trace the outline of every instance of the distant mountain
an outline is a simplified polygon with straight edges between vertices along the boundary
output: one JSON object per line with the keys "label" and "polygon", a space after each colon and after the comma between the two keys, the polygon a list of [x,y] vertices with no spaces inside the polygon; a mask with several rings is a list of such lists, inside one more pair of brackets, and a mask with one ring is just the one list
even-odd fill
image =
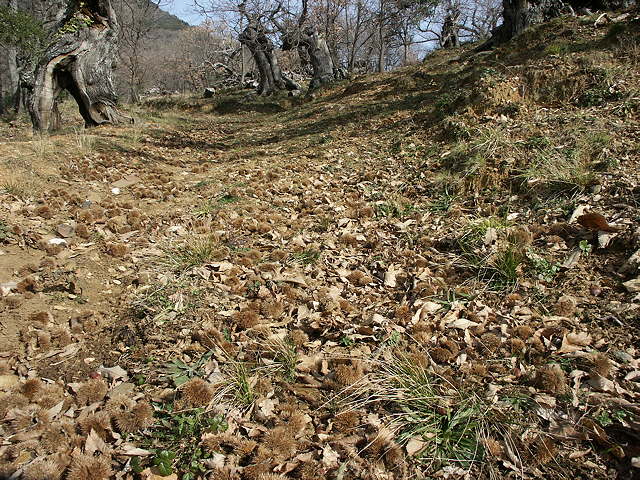
{"label": "distant mountain", "polygon": [[190,25],[176,16],[172,14],[161,9],[158,9],[159,16],[156,29],[175,31],[181,30],[190,27]]}

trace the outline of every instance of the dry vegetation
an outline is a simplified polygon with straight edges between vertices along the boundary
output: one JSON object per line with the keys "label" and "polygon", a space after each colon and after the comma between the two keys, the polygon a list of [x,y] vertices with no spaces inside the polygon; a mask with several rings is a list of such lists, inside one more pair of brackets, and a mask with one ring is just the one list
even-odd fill
{"label": "dry vegetation", "polygon": [[[238,94],[214,100],[170,97],[147,102],[138,126],[65,131],[52,137],[30,138],[26,124],[2,125],[0,209],[0,343],[0,476],[30,480],[132,478],[290,479],[517,478],[635,479],[640,471],[638,308],[639,128],[638,19],[594,28],[594,17],[562,18],[527,32],[513,43],[491,53],[438,52],[422,65],[388,74],[358,78],[305,100],[247,100]],[[613,231],[595,233],[579,216],[588,211],[602,213]]]}

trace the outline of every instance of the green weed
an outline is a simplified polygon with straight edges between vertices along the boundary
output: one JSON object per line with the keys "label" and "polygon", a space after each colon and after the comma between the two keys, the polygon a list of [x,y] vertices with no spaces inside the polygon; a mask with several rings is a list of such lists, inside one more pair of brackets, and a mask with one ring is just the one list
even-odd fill
{"label": "green weed", "polygon": [[210,359],[214,351],[209,351],[202,356],[199,360],[191,365],[187,364],[181,360],[175,359],[168,364],[164,369],[164,376],[171,380],[176,387],[177,387],[187,382],[192,378],[202,376],[202,368]]}
{"label": "green weed", "polygon": [[300,252],[292,253],[291,256],[292,261],[304,265],[310,265],[315,263],[319,260],[321,253],[320,251],[312,249],[308,249],[310,250],[305,250]]}
{"label": "green weed", "polygon": [[[213,414],[202,408],[197,408],[184,411],[176,411],[172,403],[167,404],[155,404],[156,410],[155,414],[157,421],[147,437],[141,440],[141,445],[155,453],[150,460],[162,476],[167,476],[179,471],[182,480],[193,480],[201,477],[208,470],[204,462],[214,454],[201,447],[199,440],[204,435],[210,433],[214,434],[225,432],[228,428],[228,424],[223,416]],[[145,466],[139,461],[132,465],[135,471],[141,472]]]}

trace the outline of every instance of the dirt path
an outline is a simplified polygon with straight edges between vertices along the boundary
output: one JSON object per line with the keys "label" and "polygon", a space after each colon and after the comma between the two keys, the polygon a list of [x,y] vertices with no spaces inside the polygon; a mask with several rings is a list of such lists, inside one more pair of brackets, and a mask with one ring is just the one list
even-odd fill
{"label": "dirt path", "polygon": [[[451,152],[416,126],[412,111],[425,97],[403,101],[379,93],[394,78],[381,77],[370,85],[347,87],[372,100],[376,109],[339,89],[298,108],[262,103],[244,103],[236,113],[170,110],[145,112],[145,124],[28,140],[24,132],[0,146],[0,156],[13,159],[13,170],[3,165],[0,283],[2,287],[0,353],[5,443],[0,448],[4,472],[43,476],[54,467],[72,478],[152,478],[149,467],[162,474],[179,473],[184,478],[270,479],[275,478],[406,478],[419,472],[460,478],[527,472],[536,476],[602,478],[630,469],[638,406],[636,349],[626,334],[638,312],[609,270],[619,269],[628,257],[632,237],[620,234],[610,250],[595,254],[582,243],[590,234],[567,222],[562,208],[542,212],[507,189],[449,191],[443,163]],[[493,153],[502,147],[497,126],[490,143]],[[503,182],[497,168],[482,182]],[[559,265],[581,247],[573,266]]]}

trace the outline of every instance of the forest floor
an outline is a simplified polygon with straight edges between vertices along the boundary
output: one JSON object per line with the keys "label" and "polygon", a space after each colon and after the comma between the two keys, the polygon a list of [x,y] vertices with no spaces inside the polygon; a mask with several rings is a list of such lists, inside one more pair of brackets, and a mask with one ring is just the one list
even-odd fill
{"label": "forest floor", "polygon": [[239,93],[208,100],[186,97],[158,97],[131,111],[140,119],[135,125],[82,130],[75,115],[66,114],[66,130],[47,137],[31,137],[26,119],[0,124],[0,478],[49,479],[163,478],[260,479],[546,478],[631,479],[640,476],[640,310],[640,268],[639,26],[635,17],[595,27],[596,17],[562,18],[526,32],[513,43],[489,53],[437,52],[421,65],[386,74],[359,77],[304,99],[260,99]]}

